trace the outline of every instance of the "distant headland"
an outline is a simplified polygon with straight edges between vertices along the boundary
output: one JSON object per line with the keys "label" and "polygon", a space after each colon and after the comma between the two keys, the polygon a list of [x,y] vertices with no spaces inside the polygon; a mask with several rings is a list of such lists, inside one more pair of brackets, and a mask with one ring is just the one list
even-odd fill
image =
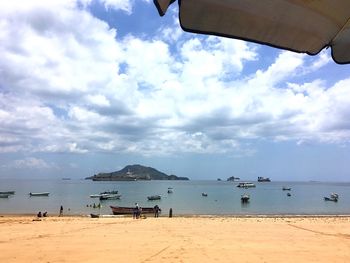
{"label": "distant headland", "polygon": [[127,165],[121,170],[109,173],[99,173],[89,177],[84,178],[89,179],[95,181],[125,181],[146,180],[190,180],[186,177],[179,177],[175,175],[168,175],[155,169],[156,168],[141,166],[143,165],[134,164],[136,165]]}

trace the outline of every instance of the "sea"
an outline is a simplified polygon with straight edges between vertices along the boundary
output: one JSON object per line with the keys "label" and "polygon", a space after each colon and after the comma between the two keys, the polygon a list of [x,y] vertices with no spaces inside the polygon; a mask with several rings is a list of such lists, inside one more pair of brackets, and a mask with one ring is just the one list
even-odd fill
{"label": "sea", "polygon": [[[226,181],[131,181],[96,182],[90,180],[76,179],[44,179],[40,180],[18,179],[0,179],[0,191],[15,191],[14,195],[7,198],[0,198],[0,214],[34,214],[47,211],[49,215],[58,215],[62,204],[65,215],[112,214],[110,206],[134,206],[136,202],[142,207],[151,207],[158,205],[162,210],[162,215],[167,216],[171,208],[174,216],[179,215],[350,215],[350,183],[300,182],[254,182],[255,188],[242,189],[237,187],[238,182]],[[100,201],[96,198],[90,198],[90,195],[113,190],[117,190],[121,195],[120,200],[112,200]],[[339,196],[338,202],[325,201],[324,197],[329,195],[336,192]],[[48,197],[30,197],[29,192],[50,192]],[[242,203],[240,199],[241,195],[246,193],[250,195],[250,202]],[[150,201],[146,198],[151,195],[161,195],[161,200]],[[282,187],[290,187],[291,191],[283,191]],[[173,193],[168,193],[168,188],[172,188]],[[94,203],[96,207],[100,203],[100,208],[94,208]],[[208,193],[205,198],[202,193]],[[292,195],[286,196],[288,192]]]}

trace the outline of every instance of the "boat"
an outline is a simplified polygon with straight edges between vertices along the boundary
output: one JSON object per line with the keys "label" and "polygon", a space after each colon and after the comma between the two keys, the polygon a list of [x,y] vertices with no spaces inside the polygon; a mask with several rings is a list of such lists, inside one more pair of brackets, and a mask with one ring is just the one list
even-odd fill
{"label": "boat", "polygon": [[287,193],[287,196],[291,196],[291,194],[289,193]]}
{"label": "boat", "polygon": [[15,191],[0,191],[0,194],[4,194],[13,195],[15,194]]}
{"label": "boat", "polygon": [[337,202],[339,197],[339,195],[335,193],[331,193],[329,197],[324,197],[325,202],[326,201],[330,201]]}
{"label": "boat", "polygon": [[250,196],[248,194],[244,194],[242,195],[241,196],[241,202],[244,203],[249,202]]}
{"label": "boat", "polygon": [[101,200],[113,200],[120,199],[121,195],[115,194],[103,194],[98,198]]}
{"label": "boat", "polygon": [[10,195],[11,194],[0,194],[0,198],[8,198]]}
{"label": "boat", "polygon": [[112,190],[114,191],[109,191],[101,192],[100,195],[109,194],[118,194],[118,191],[116,190]]}
{"label": "boat", "polygon": [[208,195],[208,194],[203,192],[202,195],[203,197],[207,197]]}
{"label": "boat", "polygon": [[48,196],[49,194],[49,192],[40,192],[34,193],[30,192],[29,195],[34,197],[35,196]]}
{"label": "boat", "polygon": [[101,216],[98,214],[94,214],[92,213],[90,214],[91,218],[98,218]]}
{"label": "boat", "polygon": [[282,190],[285,191],[290,191],[292,189],[289,187],[283,187]]}
{"label": "boat", "polygon": [[161,198],[161,196],[159,195],[151,195],[153,196],[149,196],[146,198],[150,201],[156,200],[160,200]]}
{"label": "boat", "polygon": [[[124,207],[114,206],[110,206],[110,207],[112,210],[113,215],[131,214],[133,214],[135,209],[135,207]],[[153,214],[155,213],[155,209],[152,207],[143,207],[142,210],[142,214]]]}
{"label": "boat", "polygon": [[249,188],[256,187],[254,183],[248,182],[242,182],[238,184],[237,187],[242,188]]}
{"label": "boat", "polygon": [[258,182],[271,182],[270,178],[260,177],[258,177]]}
{"label": "boat", "polygon": [[90,195],[90,198],[99,198],[103,195],[99,194],[94,194]]}
{"label": "boat", "polygon": [[172,189],[168,189],[167,193],[169,194],[174,192],[173,191]]}
{"label": "boat", "polygon": [[337,202],[338,200],[338,198],[326,197],[324,197],[325,202],[326,201],[330,201]]}

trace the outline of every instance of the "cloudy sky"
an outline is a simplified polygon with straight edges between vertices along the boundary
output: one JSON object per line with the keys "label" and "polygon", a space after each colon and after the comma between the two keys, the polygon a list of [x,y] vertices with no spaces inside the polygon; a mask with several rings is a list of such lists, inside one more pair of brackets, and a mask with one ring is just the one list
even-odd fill
{"label": "cloudy sky", "polygon": [[82,0],[28,1],[12,0],[0,2],[0,178],[53,178],[68,177],[81,178],[95,173],[119,170],[128,164],[144,164],[170,174],[198,179],[212,179],[236,176],[246,179],[254,179],[258,176],[266,176],[276,180],[350,181],[350,66],[334,64],[328,49],[314,57],[289,52],[243,41],[184,33],[178,23],[176,3],[165,16],[160,18],[151,0]]}

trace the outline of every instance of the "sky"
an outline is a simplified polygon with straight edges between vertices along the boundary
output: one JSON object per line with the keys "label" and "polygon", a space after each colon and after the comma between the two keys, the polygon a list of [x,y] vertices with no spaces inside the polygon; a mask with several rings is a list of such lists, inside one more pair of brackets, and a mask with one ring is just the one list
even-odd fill
{"label": "sky", "polygon": [[252,180],[259,176],[268,177],[275,181],[350,181],[350,65],[338,65],[331,58],[329,49],[315,56],[310,56],[243,41],[183,32],[178,21],[178,6],[175,2],[164,17],[160,17],[152,0],[25,0],[0,1],[0,178],[83,178],[101,172],[110,172],[118,170],[129,164],[139,164],[153,167],[165,173],[188,177],[193,180],[224,180],[231,176]]}

